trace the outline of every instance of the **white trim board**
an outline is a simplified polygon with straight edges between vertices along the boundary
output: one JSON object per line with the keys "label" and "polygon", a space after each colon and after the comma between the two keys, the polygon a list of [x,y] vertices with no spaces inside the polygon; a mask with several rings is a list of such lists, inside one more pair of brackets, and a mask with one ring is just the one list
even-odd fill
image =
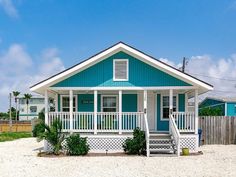
{"label": "white trim board", "polygon": [[158,69],[186,82],[197,87],[199,87],[206,91],[209,90],[213,90],[213,87],[210,85],[193,77],[182,72],[168,65],[145,54],[140,51],[121,42],[117,44],[100,53],[81,63],[50,78],[39,83],[35,85],[30,88],[30,91],[39,92],[43,92],[39,90],[46,89],[43,87],[49,87],[75,74],[80,72],[85,69],[95,64],[120,51],[123,51],[148,64],[153,66]]}

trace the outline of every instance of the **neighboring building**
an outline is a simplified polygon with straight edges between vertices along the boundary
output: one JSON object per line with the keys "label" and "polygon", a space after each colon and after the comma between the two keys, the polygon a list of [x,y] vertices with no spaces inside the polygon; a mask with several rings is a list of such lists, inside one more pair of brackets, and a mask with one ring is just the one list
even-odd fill
{"label": "neighboring building", "polygon": [[[213,89],[212,86],[200,80],[162,62],[126,44],[119,42],[111,47],[74,66],[32,86],[30,90],[45,96],[45,122],[51,125],[52,121],[59,117],[63,124],[63,132],[80,133],[82,137],[88,137],[88,141],[91,151],[101,152],[122,151],[122,145],[127,138],[132,137],[133,128],[139,127],[145,131],[147,146],[147,156],[157,153],[176,153],[179,155],[181,148],[186,147],[195,152],[198,147],[198,104],[195,104],[194,113],[187,112],[187,101],[190,96],[198,101],[198,95]],[[48,99],[52,97],[55,101],[55,112],[48,111]],[[50,146],[45,142],[45,150],[49,150]]]}
{"label": "neighboring building", "polygon": [[33,96],[29,101],[28,107],[28,111],[27,112],[27,107],[26,100],[22,97],[19,98],[19,120],[30,120],[36,118],[38,118],[38,113],[42,111],[44,108],[44,97],[40,96]]}
{"label": "neighboring building", "polygon": [[199,105],[199,110],[203,109],[204,108],[216,108],[221,110],[222,114],[222,116],[236,116],[236,98],[222,98],[210,97],[206,97]]}

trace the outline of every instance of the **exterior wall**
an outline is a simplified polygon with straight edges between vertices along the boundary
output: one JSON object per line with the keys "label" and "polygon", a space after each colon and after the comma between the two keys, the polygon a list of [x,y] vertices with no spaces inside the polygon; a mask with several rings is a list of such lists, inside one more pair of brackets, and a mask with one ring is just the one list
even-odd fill
{"label": "exterior wall", "polygon": [[[78,94],[77,97],[78,106],[77,108],[78,112],[93,112],[94,110],[94,95],[92,94]],[[137,94],[122,94],[122,111],[125,112],[137,112]],[[98,112],[102,111],[101,110],[101,94],[98,94],[98,103],[97,101],[98,107]],[[61,103],[60,96],[59,94],[58,101],[58,110],[60,113],[61,107]],[[86,103],[83,101],[87,101]]]}
{"label": "exterior wall", "polygon": [[[157,124],[156,128],[157,126],[157,131],[169,131],[169,120],[161,120],[161,103],[162,105],[161,100],[161,94],[157,94],[157,103],[156,108],[157,106],[156,110],[157,114]],[[177,99],[178,97],[177,103],[178,101],[177,105],[178,107],[177,111],[182,112],[186,111],[185,110],[185,95],[183,94],[178,94],[178,95]]]}
{"label": "exterior wall", "polygon": [[[27,111],[27,105],[24,99],[22,98],[20,98],[19,105],[19,120],[31,120],[35,118],[38,118],[38,113],[42,111],[44,108],[44,98],[31,98],[28,105],[28,114]],[[37,111],[35,112],[31,112],[30,108],[31,106],[35,106],[37,107]],[[37,101],[38,99],[39,101],[39,102]]]}
{"label": "exterior wall", "polygon": [[227,113],[226,111],[227,115],[225,116],[236,116],[236,103],[226,103],[227,107]]}
{"label": "exterior wall", "polygon": [[[209,107],[210,108],[216,108],[221,110],[222,114],[223,117],[225,114],[225,103],[222,101],[212,99],[208,99],[206,100],[199,105],[199,111],[201,111],[201,109]],[[226,114],[227,116],[227,112],[226,110]]]}
{"label": "exterior wall", "polygon": [[[191,86],[187,83],[174,77],[145,63],[123,52],[118,52],[112,56],[90,67],[85,70],[70,77],[52,86],[53,87],[97,87],[95,86],[104,87],[108,87],[117,86],[121,87],[124,86],[128,87],[139,86],[146,86],[144,87],[153,86]],[[113,81],[113,59],[129,59],[129,81]]]}

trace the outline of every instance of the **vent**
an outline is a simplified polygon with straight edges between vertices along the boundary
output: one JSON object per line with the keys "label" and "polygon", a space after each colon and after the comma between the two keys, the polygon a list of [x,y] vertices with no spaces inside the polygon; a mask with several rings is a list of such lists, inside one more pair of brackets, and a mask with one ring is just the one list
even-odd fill
{"label": "vent", "polygon": [[116,81],[127,81],[128,79],[128,60],[124,59],[116,59],[115,61],[114,59],[113,66],[114,64],[113,69],[113,80]]}

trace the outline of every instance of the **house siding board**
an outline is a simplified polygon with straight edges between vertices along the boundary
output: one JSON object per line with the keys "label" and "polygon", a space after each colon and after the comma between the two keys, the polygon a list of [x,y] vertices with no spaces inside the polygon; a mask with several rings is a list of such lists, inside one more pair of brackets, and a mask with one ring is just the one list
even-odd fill
{"label": "house siding board", "polygon": [[179,94],[178,97],[178,111],[181,112],[185,112],[185,94]]}
{"label": "house siding board", "polygon": [[[52,86],[53,87],[120,87],[124,86],[125,87],[144,86],[146,87],[150,86],[191,86],[191,85],[166,73],[151,66],[123,52],[119,52],[98,63],[62,81]],[[129,81],[113,81],[113,59],[129,59]]]}
{"label": "house siding board", "polygon": [[233,103],[227,103],[227,116],[236,116],[236,103],[235,102]]}
{"label": "house siding board", "polygon": [[123,94],[122,97],[122,111],[125,112],[137,112],[137,94]]}

